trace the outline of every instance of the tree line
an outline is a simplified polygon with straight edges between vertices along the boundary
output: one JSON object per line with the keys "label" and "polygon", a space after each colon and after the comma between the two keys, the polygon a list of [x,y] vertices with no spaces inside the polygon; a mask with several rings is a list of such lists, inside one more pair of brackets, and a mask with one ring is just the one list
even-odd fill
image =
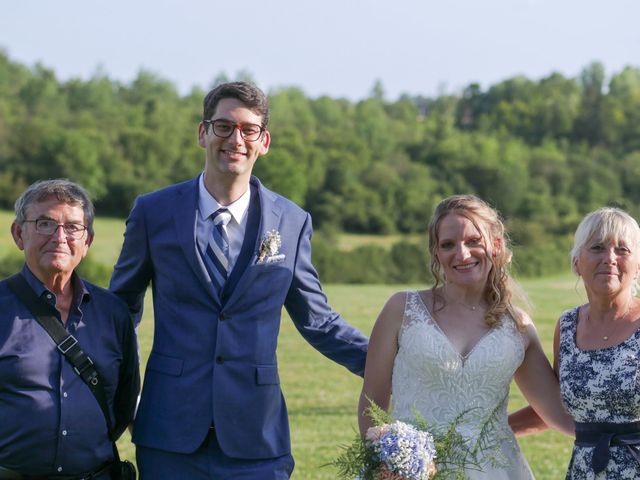
{"label": "tree line", "polygon": [[[294,200],[313,215],[314,226],[329,237],[335,232],[380,234],[424,232],[434,206],[441,198],[456,193],[475,193],[492,203],[504,216],[517,250],[521,272],[534,274],[566,268],[566,253],[571,234],[584,213],[604,205],[619,205],[637,217],[640,213],[640,69],[630,66],[608,76],[600,62],[587,65],[576,79],[555,73],[539,80],[513,77],[484,89],[473,83],[459,93],[429,97],[404,95],[393,101],[385,99],[383,84],[377,82],[368,97],[359,101],[327,97],[310,98],[299,88],[287,87],[270,91],[272,145],[268,155],[258,160],[255,171],[265,185]],[[126,85],[99,71],[87,80],[58,81],[54,71],[40,64],[28,67],[12,60],[0,50],[0,208],[11,208],[17,195],[30,183],[40,178],[67,177],[85,185],[94,196],[99,215],[126,216],[136,195],[195,176],[203,167],[204,155],[196,140],[196,127],[201,118],[204,90],[197,88],[182,96],[172,83],[144,70]]]}

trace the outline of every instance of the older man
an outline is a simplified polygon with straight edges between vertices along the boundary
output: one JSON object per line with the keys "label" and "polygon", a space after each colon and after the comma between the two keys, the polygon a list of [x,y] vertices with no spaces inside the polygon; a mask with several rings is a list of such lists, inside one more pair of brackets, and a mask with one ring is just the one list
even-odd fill
{"label": "older man", "polygon": [[[11,233],[18,248],[24,252],[25,264],[19,274],[0,283],[0,479],[110,479],[114,458],[113,439],[120,435],[132,419],[139,386],[138,362],[132,322],[125,304],[112,294],[81,279],[74,271],[88,251],[94,236],[93,227],[94,209],[89,197],[82,187],[70,181],[58,179],[38,182],[30,186],[16,202]],[[94,363],[94,367],[105,398],[103,404],[110,417],[108,422],[98,400],[80,373],[86,374],[85,368],[76,368],[63,354],[74,340],[59,346],[37,318],[40,309],[77,341],[79,346]],[[16,280],[22,287],[22,291],[15,286]]]}

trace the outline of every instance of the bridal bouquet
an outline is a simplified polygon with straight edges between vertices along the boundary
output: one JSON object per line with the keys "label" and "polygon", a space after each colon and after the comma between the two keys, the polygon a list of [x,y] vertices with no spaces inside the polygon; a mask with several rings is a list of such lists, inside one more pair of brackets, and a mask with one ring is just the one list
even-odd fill
{"label": "bridal bouquet", "polygon": [[366,448],[370,449],[374,455],[374,462],[378,463],[373,470],[375,480],[400,480],[404,479],[429,480],[435,475],[435,467],[436,449],[432,435],[428,432],[419,430],[413,426],[400,421],[369,428],[366,434],[365,441]]}
{"label": "bridal bouquet", "polygon": [[338,471],[338,478],[348,480],[356,478],[360,480],[435,480],[447,478],[465,478],[464,469],[482,470],[477,455],[482,450],[484,459],[490,458],[495,465],[496,462],[490,451],[495,452],[501,439],[492,428],[495,412],[480,423],[481,435],[472,446],[458,433],[457,427],[465,421],[466,412],[460,415],[443,431],[430,431],[425,421],[417,413],[415,424],[392,420],[389,414],[372,403],[367,412],[374,425],[367,430],[364,440],[358,436],[332,464]]}

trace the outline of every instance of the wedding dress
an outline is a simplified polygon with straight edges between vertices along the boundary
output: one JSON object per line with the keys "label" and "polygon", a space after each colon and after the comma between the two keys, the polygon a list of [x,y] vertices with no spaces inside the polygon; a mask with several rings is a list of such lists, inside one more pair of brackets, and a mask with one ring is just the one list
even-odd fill
{"label": "wedding dress", "polygon": [[399,349],[394,362],[392,381],[392,415],[394,419],[413,422],[417,413],[434,429],[447,428],[458,417],[463,414],[457,429],[471,448],[480,437],[480,430],[490,417],[490,436],[481,436],[490,446],[479,450],[477,467],[467,468],[465,474],[471,480],[533,480],[533,475],[507,423],[507,408],[509,388],[514,373],[523,360],[525,349],[524,338],[511,319],[505,318],[501,324],[488,331],[466,355],[462,356],[455,348],[433,318],[419,294],[415,292],[408,292],[402,326],[399,335]]}

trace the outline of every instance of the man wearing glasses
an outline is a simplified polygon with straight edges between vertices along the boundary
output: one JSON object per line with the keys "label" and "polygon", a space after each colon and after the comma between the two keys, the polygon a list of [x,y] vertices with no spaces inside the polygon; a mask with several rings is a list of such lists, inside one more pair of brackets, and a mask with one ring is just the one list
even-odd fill
{"label": "man wearing glasses", "polygon": [[205,96],[203,118],[198,127],[198,142],[205,151],[205,171],[194,179],[139,197],[129,216],[122,250],[109,287],[124,299],[139,319],[147,286],[152,283],[155,326],[153,346],[146,369],[144,386],[132,437],[137,446],[137,460],[143,479],[208,479],[263,480],[288,479],[293,471],[287,414],[278,376],[276,347],[283,305],[306,340],[323,354],[359,375],[363,375],[368,340],[328,306],[310,257],[311,220],[308,214],[290,201],[265,188],[251,173],[256,160],[268,151],[271,138],[267,126],[269,115],[266,96],[255,86],[241,82],[222,84]]}
{"label": "man wearing glasses", "polygon": [[[81,186],[66,180],[49,180],[32,184],[15,202],[15,219],[10,229],[17,247],[24,252],[25,263],[19,274],[0,282],[0,479],[84,479],[109,480],[116,468],[113,442],[132,420],[139,389],[138,359],[132,320],[125,304],[113,294],[81,279],[74,271],[87,253],[94,236],[93,226],[94,208],[86,192]],[[94,381],[102,384],[111,426],[112,438],[100,404],[81,375],[98,372]],[[64,336],[64,342],[55,342],[37,316],[48,316]],[[76,370],[63,351],[80,357],[77,346],[90,358],[95,370],[82,361],[83,368]]]}

